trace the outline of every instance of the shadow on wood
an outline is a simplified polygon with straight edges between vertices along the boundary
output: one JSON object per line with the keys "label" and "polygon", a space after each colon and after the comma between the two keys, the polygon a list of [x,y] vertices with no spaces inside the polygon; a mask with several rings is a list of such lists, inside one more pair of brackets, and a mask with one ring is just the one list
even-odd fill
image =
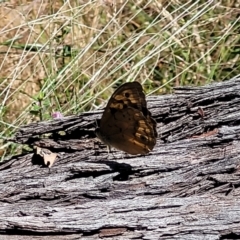
{"label": "shadow on wood", "polygon": [[177,87],[173,95],[148,97],[148,106],[158,124],[157,128],[159,136],[156,146],[152,152],[145,156],[131,156],[118,151],[108,154],[107,148],[96,139],[94,134],[95,120],[100,117],[101,111],[91,112],[56,120],[30,124],[19,129],[13,141],[23,144],[33,145],[46,148],[57,154],[57,160],[51,169],[44,167],[34,152],[18,156],[1,163],[0,232],[8,237],[27,240],[40,234],[43,239],[75,239],[81,237],[87,239],[231,239],[240,237],[240,200],[239,196],[240,170],[240,76],[229,81],[200,87]]}

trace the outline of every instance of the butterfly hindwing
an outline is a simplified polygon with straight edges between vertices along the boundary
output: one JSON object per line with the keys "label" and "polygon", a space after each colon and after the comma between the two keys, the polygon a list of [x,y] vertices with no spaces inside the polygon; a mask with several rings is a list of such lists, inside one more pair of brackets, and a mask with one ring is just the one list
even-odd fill
{"label": "butterfly hindwing", "polygon": [[148,110],[146,106],[146,102],[142,87],[138,82],[133,82],[131,83],[126,83],[121,86],[114,92],[109,101],[106,107],[100,122],[100,128],[96,132],[97,136],[106,144],[113,147],[131,154],[145,154],[152,150],[156,143],[157,132],[156,131],[156,124],[155,120],[151,118],[151,114]]}

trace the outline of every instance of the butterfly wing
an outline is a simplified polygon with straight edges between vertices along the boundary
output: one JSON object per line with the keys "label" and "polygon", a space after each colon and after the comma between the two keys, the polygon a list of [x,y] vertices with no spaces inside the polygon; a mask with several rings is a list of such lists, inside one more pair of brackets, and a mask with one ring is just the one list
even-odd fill
{"label": "butterfly wing", "polygon": [[147,108],[146,105],[145,95],[143,91],[143,89],[140,83],[136,82],[132,82],[130,83],[126,83],[119,87],[113,94],[108,103],[106,108],[114,108],[112,107],[118,108],[122,108],[126,106],[128,107],[132,107],[141,111],[144,109],[142,108]]}
{"label": "butterfly wing", "polygon": [[119,110],[116,110],[115,113],[109,116],[107,123],[100,131],[98,135],[101,140],[108,145],[112,146],[127,153],[132,154],[145,154],[152,150],[156,142],[156,138],[155,133],[151,125],[151,122],[148,122],[144,116],[139,110],[130,107]]}
{"label": "butterfly wing", "polygon": [[102,118],[100,122],[100,128],[96,130],[97,136],[106,144],[113,147],[131,154],[145,154],[152,150],[156,142],[157,133],[156,130],[156,122],[151,118],[151,114],[148,110],[146,106],[146,102],[142,87],[138,82],[133,82],[131,83],[126,83],[121,86],[114,92],[107,105],[103,114]]}

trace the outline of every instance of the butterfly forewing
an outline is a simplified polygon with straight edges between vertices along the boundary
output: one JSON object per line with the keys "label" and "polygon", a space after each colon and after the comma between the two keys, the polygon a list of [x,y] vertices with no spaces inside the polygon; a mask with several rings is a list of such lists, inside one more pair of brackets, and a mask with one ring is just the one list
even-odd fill
{"label": "butterfly forewing", "polygon": [[151,118],[151,114],[148,110],[146,104],[145,96],[143,92],[142,86],[137,82],[133,82],[131,83],[126,83],[121,86],[114,92],[107,105],[103,114],[102,118],[100,122],[100,128],[96,130],[97,136],[106,144],[113,147],[131,154],[145,154],[152,150],[156,143],[157,132],[156,131],[156,124],[155,120]]}

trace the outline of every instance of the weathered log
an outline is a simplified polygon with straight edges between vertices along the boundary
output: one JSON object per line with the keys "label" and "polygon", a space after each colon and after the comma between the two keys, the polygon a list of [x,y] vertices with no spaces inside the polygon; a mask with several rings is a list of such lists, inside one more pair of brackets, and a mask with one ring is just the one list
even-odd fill
{"label": "weathered log", "polygon": [[[61,239],[75,239],[80,237],[87,239],[232,239],[240,236],[240,195],[238,187],[240,183],[240,76],[228,81],[200,87],[177,87],[173,95],[148,97],[148,106],[158,124],[157,128],[159,136],[156,146],[152,152],[145,156],[131,156],[118,151],[108,152],[106,147],[95,138],[95,119],[100,117],[101,111],[85,113],[56,120],[34,123],[20,128],[13,140],[18,143],[44,147],[58,154],[57,159],[52,168],[42,167],[42,160],[33,152],[13,157],[0,164],[1,175],[0,180],[0,231],[7,238],[28,240],[40,235],[42,239]],[[11,234],[22,234],[20,238]]]}

